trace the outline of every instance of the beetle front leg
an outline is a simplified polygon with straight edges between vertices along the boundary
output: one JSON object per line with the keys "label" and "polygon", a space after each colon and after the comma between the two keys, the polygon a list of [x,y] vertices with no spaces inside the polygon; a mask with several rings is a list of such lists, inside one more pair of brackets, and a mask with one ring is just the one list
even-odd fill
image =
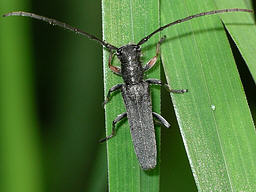
{"label": "beetle front leg", "polygon": [[105,104],[107,104],[109,102],[111,93],[117,90],[121,89],[121,88],[123,84],[118,84],[109,89],[106,99],[103,103],[102,105],[105,106]]}
{"label": "beetle front leg", "polygon": [[148,82],[150,84],[154,84],[162,86],[164,86],[164,89],[165,87],[167,91],[170,92],[180,94],[188,92],[188,89],[182,89],[178,90],[174,89],[169,89],[171,88],[167,85],[169,84],[164,84],[160,81],[162,80],[154,79],[147,79],[146,82]]}
{"label": "beetle front leg", "polygon": [[118,115],[114,121],[112,123],[112,131],[111,135],[108,136],[104,138],[99,140],[100,143],[104,142],[108,140],[116,135],[116,131],[115,127],[116,123],[117,123],[123,119],[123,118],[127,117],[127,113],[125,112],[123,113]]}
{"label": "beetle front leg", "polygon": [[113,73],[114,71],[114,74],[121,76],[122,76],[121,71],[122,70],[118,67],[112,65],[113,54],[114,53],[110,52],[108,63],[108,66]]}
{"label": "beetle front leg", "polygon": [[160,46],[162,42],[166,39],[166,36],[163,36],[157,44],[156,53],[156,54],[144,67],[144,71],[146,71],[152,68],[156,62],[158,57],[160,53]]}

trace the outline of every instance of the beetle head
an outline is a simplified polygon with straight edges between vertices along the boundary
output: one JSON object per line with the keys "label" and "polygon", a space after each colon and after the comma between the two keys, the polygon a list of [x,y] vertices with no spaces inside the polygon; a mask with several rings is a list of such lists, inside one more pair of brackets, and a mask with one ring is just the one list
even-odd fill
{"label": "beetle head", "polygon": [[121,63],[125,62],[134,61],[139,59],[141,55],[141,49],[139,45],[133,44],[127,44],[129,45],[125,45],[117,49],[116,54],[118,58],[121,62]]}

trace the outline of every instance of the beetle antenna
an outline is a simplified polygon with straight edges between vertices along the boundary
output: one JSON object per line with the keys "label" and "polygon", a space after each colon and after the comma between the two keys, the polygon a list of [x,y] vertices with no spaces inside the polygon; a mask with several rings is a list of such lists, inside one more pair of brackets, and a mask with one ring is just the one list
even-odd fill
{"label": "beetle antenna", "polygon": [[32,13],[20,11],[16,11],[18,12],[11,12],[3,15],[3,17],[14,16],[22,16],[29,17],[49,23],[49,24],[58,26],[76,33],[79,34],[80,34],[98,42],[105,47],[110,50],[117,50],[118,48],[100,39],[93,35],[67,24],[54,19],[49,18]]}
{"label": "beetle antenna", "polygon": [[141,45],[147,41],[155,34],[169,27],[186,21],[199,17],[203,16],[216,14],[220,13],[231,12],[253,12],[253,10],[248,9],[244,9],[234,8],[233,9],[229,9],[215,10],[207,12],[203,12],[198,14],[193,15],[180,19],[165,25],[152,32],[152,33],[145,37],[141,40],[139,42],[137,45]]}

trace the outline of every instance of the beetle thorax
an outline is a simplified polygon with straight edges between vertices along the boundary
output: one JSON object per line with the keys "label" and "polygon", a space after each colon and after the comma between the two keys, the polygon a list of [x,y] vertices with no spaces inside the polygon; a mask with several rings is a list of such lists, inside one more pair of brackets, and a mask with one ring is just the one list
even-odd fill
{"label": "beetle thorax", "polygon": [[141,62],[140,63],[141,51],[140,46],[133,44],[129,44],[119,48],[117,51],[117,56],[121,63],[121,71],[123,79],[126,84],[135,84],[139,83],[143,81],[143,75],[144,71]]}

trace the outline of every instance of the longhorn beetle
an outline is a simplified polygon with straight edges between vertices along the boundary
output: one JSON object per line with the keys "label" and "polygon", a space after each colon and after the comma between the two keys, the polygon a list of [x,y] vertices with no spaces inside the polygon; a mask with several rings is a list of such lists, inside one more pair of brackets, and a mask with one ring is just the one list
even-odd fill
{"label": "longhorn beetle", "polygon": [[[157,154],[153,116],[168,129],[171,125],[160,115],[152,111],[152,106],[149,85],[154,84],[166,87],[169,92],[174,93],[184,93],[189,91],[186,89],[179,89],[181,90],[170,89],[167,84],[163,84],[159,79],[143,79],[144,72],[152,68],[156,62],[160,52],[160,44],[164,41],[165,37],[161,38],[156,47],[156,54],[144,67],[140,61],[141,53],[141,45],[148,41],[155,34],[171,26],[202,16],[228,12],[253,12],[252,10],[235,8],[233,9],[229,9],[215,10],[207,12],[204,12],[186,17],[167,24],[157,29],[145,37],[144,37],[136,44],[130,44],[119,47],[119,48],[86,32],[59,21],[31,13],[19,11],[7,13],[2,17],[13,16],[23,16],[41,20],[53,25],[56,25],[69,30],[85,36],[96,41],[105,47],[110,53],[108,64],[111,71],[123,78],[124,83],[113,86],[108,92],[106,99],[103,104],[105,105],[109,102],[111,93],[120,89],[121,91],[127,112],[118,115],[112,124],[112,134],[100,140],[101,143],[115,136],[116,134],[115,125],[121,120],[126,117],[128,118],[129,125],[135,152],[143,170],[153,169],[156,165]],[[115,56],[116,54],[121,64],[121,68],[111,65],[114,54]]]}

